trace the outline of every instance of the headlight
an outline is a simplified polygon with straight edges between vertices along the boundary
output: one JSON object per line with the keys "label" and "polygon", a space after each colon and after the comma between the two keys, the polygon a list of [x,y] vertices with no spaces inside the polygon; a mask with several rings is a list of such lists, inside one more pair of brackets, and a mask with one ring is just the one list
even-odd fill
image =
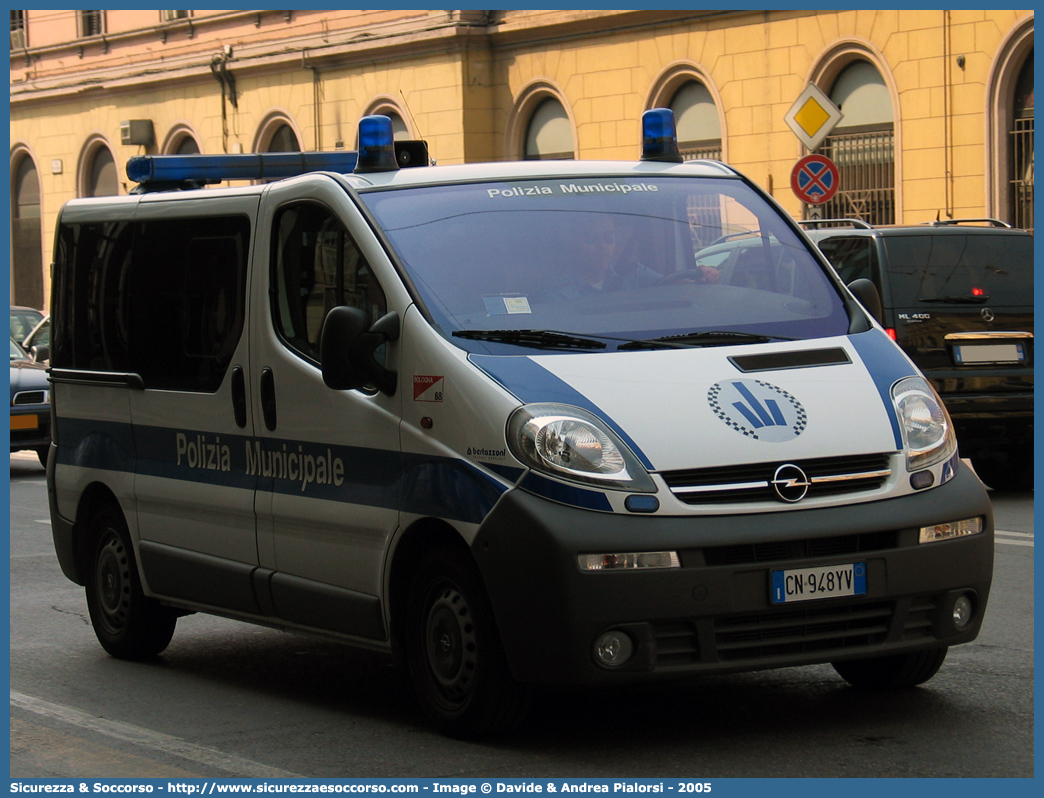
{"label": "headlight", "polygon": [[601,487],[636,492],[656,492],[656,488],[644,467],[623,443],[593,414],[573,406],[552,404],[522,406],[514,412],[508,422],[507,439],[512,452],[520,461],[538,471],[580,482],[595,483]]}
{"label": "headlight", "polygon": [[945,407],[935,391],[923,377],[910,377],[899,381],[892,389],[892,395],[897,411],[907,453],[907,467],[910,472],[926,468],[948,459],[956,452],[957,444],[951,421]]}

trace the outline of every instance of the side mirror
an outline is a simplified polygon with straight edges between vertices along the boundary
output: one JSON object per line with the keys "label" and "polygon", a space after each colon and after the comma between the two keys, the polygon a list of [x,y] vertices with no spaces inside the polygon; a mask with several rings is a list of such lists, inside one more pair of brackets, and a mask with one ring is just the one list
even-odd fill
{"label": "side mirror", "polygon": [[324,321],[320,339],[320,365],[325,385],[336,390],[349,390],[373,386],[388,395],[394,395],[397,384],[397,372],[388,369],[376,359],[376,351],[389,341],[397,340],[399,333],[399,315],[393,311],[385,315],[371,326],[367,312],[351,306],[339,306],[330,310]]}
{"label": "side mirror", "polygon": [[880,324],[883,320],[882,301],[876,284],[867,278],[859,278],[848,284],[848,288],[869,314]]}
{"label": "side mirror", "polygon": [[49,360],[49,346],[45,344],[41,344],[32,347],[30,351],[32,358],[35,362],[44,362]]}

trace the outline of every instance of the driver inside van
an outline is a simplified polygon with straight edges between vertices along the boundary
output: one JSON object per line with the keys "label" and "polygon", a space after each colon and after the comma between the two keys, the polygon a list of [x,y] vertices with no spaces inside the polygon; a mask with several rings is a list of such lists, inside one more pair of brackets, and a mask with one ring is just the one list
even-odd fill
{"label": "driver inside van", "polygon": [[562,298],[575,298],[605,292],[642,287],[656,284],[663,275],[639,263],[633,264],[633,268],[625,269],[617,262],[618,236],[612,217],[608,214],[594,213],[583,213],[570,216],[574,221],[565,232],[562,256],[568,271],[568,282],[559,288],[558,295]]}
{"label": "driver inside van", "polygon": [[[573,214],[575,221],[566,232],[563,250],[563,258],[568,268],[569,280],[557,290],[557,296],[564,299],[577,298],[607,292],[642,288],[659,284],[665,280],[665,275],[637,261],[628,262],[620,257],[620,237],[611,215],[602,213]],[[702,270],[696,278],[687,277],[683,282],[717,282],[717,269],[708,268],[706,275]]]}

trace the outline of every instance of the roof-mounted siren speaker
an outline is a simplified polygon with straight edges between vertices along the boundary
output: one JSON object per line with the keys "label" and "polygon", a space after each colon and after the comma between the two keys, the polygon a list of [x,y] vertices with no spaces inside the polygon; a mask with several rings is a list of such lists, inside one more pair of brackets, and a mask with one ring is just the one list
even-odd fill
{"label": "roof-mounted siren speaker", "polygon": [[354,170],[357,173],[393,171],[399,168],[396,157],[391,117],[384,115],[369,115],[361,118],[359,122],[359,131],[358,160]]}
{"label": "roof-mounted siren speaker", "polygon": [[426,140],[400,140],[394,142],[394,150],[397,163],[400,168],[420,167],[429,165],[429,155]]}
{"label": "roof-mounted siren speaker", "polygon": [[679,163],[684,162],[678,147],[675,119],[673,110],[666,108],[655,108],[644,112],[642,119],[642,161],[653,161]]}

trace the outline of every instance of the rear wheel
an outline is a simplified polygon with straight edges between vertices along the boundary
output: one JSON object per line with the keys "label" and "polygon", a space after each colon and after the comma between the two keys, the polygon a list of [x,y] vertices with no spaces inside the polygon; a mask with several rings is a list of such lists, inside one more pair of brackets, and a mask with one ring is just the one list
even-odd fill
{"label": "rear wheel", "polygon": [[947,653],[947,648],[943,647],[914,653],[860,660],[835,662],[831,665],[843,679],[855,687],[867,690],[887,690],[911,687],[927,682],[937,673],[944,661]]}
{"label": "rear wheel", "polygon": [[173,635],[177,618],[176,612],[143,594],[126,525],[121,512],[108,505],[96,514],[90,526],[94,543],[86,585],[86,598],[93,627],[101,646],[112,656],[125,659],[140,659],[156,655],[167,647]]}
{"label": "rear wheel", "polygon": [[423,710],[444,732],[453,736],[468,737],[507,731],[519,725],[528,707],[528,692],[511,677],[485,592],[475,568],[468,560],[447,551],[435,554],[417,573],[411,585],[408,606],[407,657],[412,683]]}

